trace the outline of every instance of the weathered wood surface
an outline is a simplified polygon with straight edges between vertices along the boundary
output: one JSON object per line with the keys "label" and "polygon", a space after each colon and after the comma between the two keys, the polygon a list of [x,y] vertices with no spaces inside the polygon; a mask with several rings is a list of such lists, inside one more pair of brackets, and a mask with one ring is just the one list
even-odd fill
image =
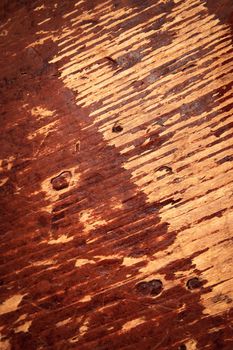
{"label": "weathered wood surface", "polygon": [[1,211],[1,262],[0,313],[1,349],[49,349],[106,350],[163,349],[176,350],[233,349],[232,303],[233,295],[232,271],[233,253],[232,245],[233,115],[233,64],[232,22],[233,2],[229,0],[150,0],[10,1],[2,0],[0,33],[1,163],[0,183]]}

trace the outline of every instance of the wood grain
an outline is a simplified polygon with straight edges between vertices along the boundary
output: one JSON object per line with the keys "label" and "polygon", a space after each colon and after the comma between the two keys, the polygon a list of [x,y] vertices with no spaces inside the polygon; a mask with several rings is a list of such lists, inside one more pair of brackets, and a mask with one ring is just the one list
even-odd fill
{"label": "wood grain", "polygon": [[233,165],[233,68],[232,64],[233,50],[232,34],[233,4],[230,0],[213,1],[205,0],[140,0],[20,1],[4,1],[0,8],[0,93],[1,107],[0,171],[1,229],[0,254],[0,349],[103,350],[169,350],[233,350],[232,308],[233,290],[232,275],[233,251],[232,240],[233,206],[232,197]]}

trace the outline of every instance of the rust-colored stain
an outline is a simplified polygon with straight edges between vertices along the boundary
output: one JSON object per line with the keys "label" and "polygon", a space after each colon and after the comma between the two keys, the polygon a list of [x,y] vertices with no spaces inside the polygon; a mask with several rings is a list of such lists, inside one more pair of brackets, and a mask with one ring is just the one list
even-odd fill
{"label": "rust-colored stain", "polygon": [[229,0],[212,1],[206,0],[98,0],[63,1],[3,0],[0,5],[0,131],[0,211],[1,215],[0,272],[0,350],[119,350],[233,350],[232,226],[233,222],[232,192],[233,170],[233,93],[232,38],[233,2]]}

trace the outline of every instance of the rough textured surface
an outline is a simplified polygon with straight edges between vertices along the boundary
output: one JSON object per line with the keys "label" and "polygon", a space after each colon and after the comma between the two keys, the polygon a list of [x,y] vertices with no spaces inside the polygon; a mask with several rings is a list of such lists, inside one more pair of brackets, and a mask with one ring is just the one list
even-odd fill
{"label": "rough textured surface", "polygon": [[116,350],[166,350],[207,350],[233,350],[232,302],[233,296],[232,269],[233,257],[232,236],[233,210],[232,204],[233,158],[233,64],[232,20],[233,4],[231,0],[116,0],[44,1],[2,0],[0,6],[0,71],[1,129],[0,150],[1,157],[0,188],[1,212],[0,273],[0,350],[30,350],[38,349]]}

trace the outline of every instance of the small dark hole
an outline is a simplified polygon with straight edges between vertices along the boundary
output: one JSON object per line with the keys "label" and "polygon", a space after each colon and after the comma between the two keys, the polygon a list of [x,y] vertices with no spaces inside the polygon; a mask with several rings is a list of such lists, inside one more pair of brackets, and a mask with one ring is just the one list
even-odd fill
{"label": "small dark hole", "polygon": [[173,174],[173,171],[171,167],[169,166],[163,165],[165,166],[161,166],[156,170],[160,171],[164,171],[162,170],[166,171],[166,172],[171,174],[172,172]]}
{"label": "small dark hole", "polygon": [[153,280],[149,282],[149,283],[151,290],[150,294],[154,296],[155,295],[156,295],[160,294],[163,288],[163,285],[161,281],[159,280]]}
{"label": "small dark hole", "polygon": [[163,288],[163,286],[162,281],[154,279],[156,280],[147,281],[149,282],[144,281],[137,284],[136,287],[137,290],[140,294],[147,295],[155,296],[160,294]]}
{"label": "small dark hole", "polygon": [[80,147],[81,145],[79,141],[78,141],[75,146],[75,152],[79,152],[80,151]]}
{"label": "small dark hole", "polygon": [[140,293],[145,295],[150,293],[150,289],[148,283],[146,282],[141,282],[136,285],[136,290]]}
{"label": "small dark hole", "polygon": [[68,187],[69,185],[70,180],[71,176],[71,172],[69,171],[64,171],[59,175],[51,179],[51,183],[54,190],[58,191]]}
{"label": "small dark hole", "polygon": [[181,344],[178,348],[178,350],[187,350],[187,348],[185,344]]}
{"label": "small dark hole", "polygon": [[196,277],[194,277],[187,281],[187,288],[191,290],[200,288],[202,285],[201,281]]}
{"label": "small dark hole", "polygon": [[112,132],[117,133],[119,133],[123,131],[123,127],[120,125],[116,125],[112,127]]}

